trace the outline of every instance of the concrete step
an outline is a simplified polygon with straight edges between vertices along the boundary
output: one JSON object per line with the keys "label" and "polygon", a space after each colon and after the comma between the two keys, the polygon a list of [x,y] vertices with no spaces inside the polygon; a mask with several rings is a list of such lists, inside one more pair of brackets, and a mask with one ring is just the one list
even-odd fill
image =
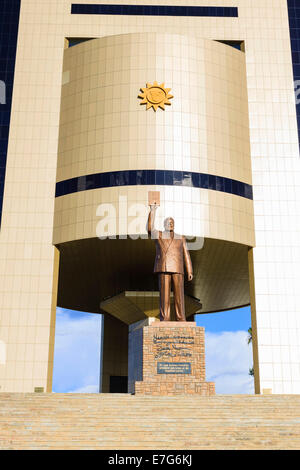
{"label": "concrete step", "polygon": [[184,396],[168,397],[134,396],[123,394],[15,394],[1,393],[0,398],[0,449],[165,449],[300,449],[300,395],[272,395],[266,396],[244,395],[219,395],[211,397],[188,397]]}

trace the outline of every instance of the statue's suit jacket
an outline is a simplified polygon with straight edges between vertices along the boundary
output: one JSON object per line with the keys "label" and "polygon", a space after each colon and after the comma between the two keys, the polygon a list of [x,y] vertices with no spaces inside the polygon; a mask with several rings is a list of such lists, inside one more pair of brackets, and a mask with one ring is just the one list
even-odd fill
{"label": "statue's suit jacket", "polygon": [[184,274],[184,264],[188,274],[193,272],[191,260],[185,237],[174,234],[174,239],[170,238],[166,232],[156,231],[155,237],[156,247],[156,256],[154,270],[155,273],[162,273],[166,272]]}

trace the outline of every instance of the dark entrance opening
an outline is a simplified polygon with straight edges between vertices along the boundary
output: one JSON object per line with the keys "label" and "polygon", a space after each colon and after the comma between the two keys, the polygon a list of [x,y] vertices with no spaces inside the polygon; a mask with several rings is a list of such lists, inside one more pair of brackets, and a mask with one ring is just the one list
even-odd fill
{"label": "dark entrance opening", "polygon": [[110,376],[110,388],[109,392],[112,393],[128,393],[128,377],[126,376]]}

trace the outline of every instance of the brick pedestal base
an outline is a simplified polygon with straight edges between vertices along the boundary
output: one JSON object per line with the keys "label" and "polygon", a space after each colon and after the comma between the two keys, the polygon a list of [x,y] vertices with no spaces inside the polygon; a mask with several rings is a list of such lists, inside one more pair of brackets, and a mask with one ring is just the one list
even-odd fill
{"label": "brick pedestal base", "polygon": [[[145,322],[140,322],[140,325],[130,327],[129,340],[129,392],[144,395],[168,395],[197,394],[206,396],[215,395],[215,384],[211,382],[205,382],[205,359],[204,328],[196,326],[195,322],[160,322],[149,319]],[[149,325],[144,327],[145,323]]]}

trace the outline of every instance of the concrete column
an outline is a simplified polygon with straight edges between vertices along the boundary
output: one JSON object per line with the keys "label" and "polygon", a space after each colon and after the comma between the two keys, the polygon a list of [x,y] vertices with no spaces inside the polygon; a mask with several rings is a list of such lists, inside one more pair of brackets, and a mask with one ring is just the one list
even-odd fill
{"label": "concrete column", "polygon": [[254,277],[253,254],[253,249],[249,249],[248,254],[249,276],[250,299],[251,305],[251,316],[252,338],[253,357],[254,379],[255,393],[260,395],[260,385],[259,364],[258,347],[257,326],[256,311],[255,288]]}
{"label": "concrete column", "polygon": [[103,345],[102,368],[102,393],[110,393],[110,383],[111,377],[128,377],[128,325],[108,314],[104,314],[103,331]]}

